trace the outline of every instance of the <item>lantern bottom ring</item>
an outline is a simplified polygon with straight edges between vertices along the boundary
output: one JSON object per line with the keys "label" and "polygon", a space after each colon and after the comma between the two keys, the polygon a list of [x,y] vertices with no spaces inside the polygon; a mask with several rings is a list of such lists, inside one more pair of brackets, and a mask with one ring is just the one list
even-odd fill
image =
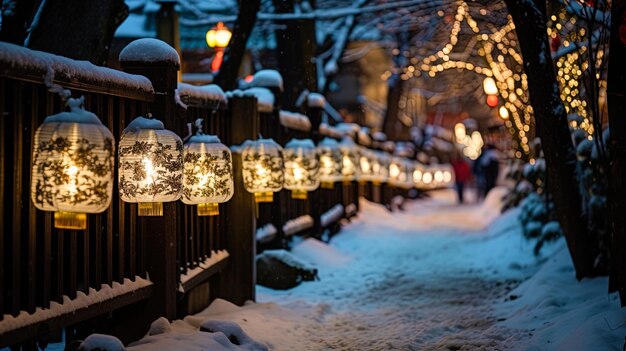
{"label": "lantern bottom ring", "polygon": [[80,213],[61,211],[54,213],[54,227],[60,229],[86,230],[87,217],[85,213]]}
{"label": "lantern bottom ring", "polygon": [[140,202],[139,204],[138,202],[138,216],[163,216],[163,203],[161,202],[148,202],[144,203]]}
{"label": "lantern bottom ring", "polygon": [[307,192],[308,191],[295,189],[291,191],[291,197],[292,199],[305,200],[308,198],[307,193]]}
{"label": "lantern bottom ring", "polygon": [[264,202],[270,203],[273,202],[273,192],[257,192],[255,193],[254,194],[255,198],[255,202],[259,203]]}
{"label": "lantern bottom ring", "polygon": [[197,205],[197,215],[200,216],[215,216],[219,215],[219,204],[217,203],[201,203]]}
{"label": "lantern bottom ring", "polygon": [[334,183],[332,182],[321,182],[321,188],[326,189],[334,189]]}

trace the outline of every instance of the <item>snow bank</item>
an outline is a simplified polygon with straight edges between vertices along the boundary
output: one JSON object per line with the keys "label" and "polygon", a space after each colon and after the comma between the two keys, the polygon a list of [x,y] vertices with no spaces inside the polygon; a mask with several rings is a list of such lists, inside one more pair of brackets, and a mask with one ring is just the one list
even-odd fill
{"label": "snow bank", "polygon": [[309,215],[304,215],[299,217],[289,220],[283,225],[283,231],[286,236],[290,236],[304,230],[312,227],[314,223],[313,218]]}
{"label": "snow bank", "polygon": [[41,77],[45,76],[52,84],[52,80],[77,81],[104,86],[117,85],[125,87],[129,89],[137,90],[148,93],[155,93],[150,81],[144,76],[130,74],[116,70],[97,66],[87,61],[79,61],[39,51],[32,50],[19,46],[3,42],[0,42],[0,70],[10,74],[15,74],[18,72],[29,71]]}
{"label": "snow bank", "polygon": [[305,115],[299,113],[280,110],[279,116],[280,122],[282,126],[293,129],[303,131],[311,131],[311,124],[309,118]]}
{"label": "snow bank", "polygon": [[291,251],[294,256],[317,267],[322,266],[326,267],[327,266],[340,266],[344,265],[350,261],[350,257],[347,255],[339,251],[335,248],[323,242],[313,238],[309,238],[295,245]]}
{"label": "snow bank", "polygon": [[168,44],[161,40],[152,38],[144,38],[135,40],[127,45],[119,54],[119,62],[135,62],[148,63],[167,62],[173,64],[177,67],[180,67],[180,59],[176,50]]}
{"label": "snow bank", "polygon": [[497,306],[496,311],[500,318],[507,319],[500,324],[506,327],[518,330],[518,334],[511,337],[509,341],[512,349],[539,350],[622,350],[626,333],[626,310],[620,307],[618,295],[607,295],[608,279],[604,277],[576,281],[573,266],[565,244],[561,239],[558,251],[547,261],[535,275],[510,292],[508,299]]}
{"label": "snow bank", "polygon": [[78,349],[80,351],[123,351],[125,350],[124,346],[120,340],[113,336],[100,334],[95,333],[88,336],[80,345]]}

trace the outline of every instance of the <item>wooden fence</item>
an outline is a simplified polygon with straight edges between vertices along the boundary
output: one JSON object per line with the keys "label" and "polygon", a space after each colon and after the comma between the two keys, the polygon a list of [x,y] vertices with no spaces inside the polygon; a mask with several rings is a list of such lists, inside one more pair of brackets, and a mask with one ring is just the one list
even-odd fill
{"label": "wooden fence", "polygon": [[[248,96],[212,97],[200,88],[176,83],[178,66],[175,62],[122,62],[125,73],[7,44],[0,44],[0,192],[0,287],[0,347],[11,346],[15,349],[33,350],[59,340],[64,329],[66,341],[80,339],[93,332],[110,333],[127,342],[142,337],[152,321],[161,315],[171,319],[199,311],[219,296],[238,304],[255,299],[255,279],[256,229],[272,223],[278,233],[271,242],[261,243],[261,248],[287,247],[290,236],[303,234],[321,238],[323,233],[335,233],[346,208],[358,206],[358,184],[354,183],[314,191],[307,201],[291,199],[287,191],[281,191],[273,204],[261,204],[257,214],[252,195],[243,190],[240,155],[233,153],[235,177],[235,196],[221,207],[219,217],[198,217],[194,207],[178,202],[164,203],[164,217],[137,217],[137,205],[121,201],[115,180],[112,205],[103,213],[88,215],[87,229],[83,231],[54,229],[52,212],[37,211],[30,198],[30,179],[34,133],[45,117],[64,111],[65,107],[59,93],[63,89],[70,89],[72,97],[85,96],[85,109],[95,113],[112,132],[117,142],[126,125],[134,118],[149,113],[162,120],[165,126],[182,137],[188,134],[187,124],[203,118],[206,133],[218,135],[225,145],[237,145],[261,135],[273,138],[283,145],[292,138],[310,138],[317,141],[321,138],[318,128],[322,112],[314,107],[306,109],[311,128],[291,128],[280,123],[280,108],[277,104],[271,111],[259,113],[257,98]],[[311,220],[291,231],[288,222],[309,215]]]}

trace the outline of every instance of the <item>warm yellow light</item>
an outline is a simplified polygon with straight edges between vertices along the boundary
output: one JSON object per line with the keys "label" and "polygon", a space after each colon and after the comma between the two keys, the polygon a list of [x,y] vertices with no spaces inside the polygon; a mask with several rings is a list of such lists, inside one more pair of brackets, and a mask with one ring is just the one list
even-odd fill
{"label": "warm yellow light", "polygon": [[509,113],[505,106],[501,106],[499,109],[499,114],[502,119],[507,120],[509,117]]}
{"label": "warm yellow light", "polygon": [[220,21],[216,26],[210,29],[206,34],[206,41],[209,47],[213,48],[215,47],[219,48],[223,48],[227,47],[232,36],[232,32]]}
{"label": "warm yellow light", "polygon": [[490,95],[495,95],[499,92],[494,79],[490,77],[486,77],[483,81],[483,87],[485,94]]}

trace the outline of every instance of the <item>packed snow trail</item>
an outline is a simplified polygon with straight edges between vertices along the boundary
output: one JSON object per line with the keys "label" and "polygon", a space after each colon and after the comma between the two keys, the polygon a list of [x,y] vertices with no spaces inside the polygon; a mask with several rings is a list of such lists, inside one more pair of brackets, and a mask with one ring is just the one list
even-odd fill
{"label": "packed snow trail", "polygon": [[[564,243],[560,241],[543,249],[543,257],[532,256],[533,244],[522,237],[516,209],[500,214],[500,200],[505,190],[497,187],[482,204],[457,206],[453,191],[434,192],[432,198],[408,202],[404,211],[389,212],[382,206],[362,201],[360,215],[327,244],[311,239],[296,244],[292,251],[297,258],[318,267],[320,281],[304,282],[294,289],[279,291],[257,287],[257,302],[240,307],[219,299],[201,313],[172,323],[172,332],[147,337],[127,350],[261,350],[259,342],[274,350],[575,350],[620,350],[626,329],[623,323],[626,318],[615,297],[606,297],[606,278],[576,283]],[[208,320],[236,322],[256,342],[238,345],[229,344],[220,333],[204,333],[197,330]]]}

